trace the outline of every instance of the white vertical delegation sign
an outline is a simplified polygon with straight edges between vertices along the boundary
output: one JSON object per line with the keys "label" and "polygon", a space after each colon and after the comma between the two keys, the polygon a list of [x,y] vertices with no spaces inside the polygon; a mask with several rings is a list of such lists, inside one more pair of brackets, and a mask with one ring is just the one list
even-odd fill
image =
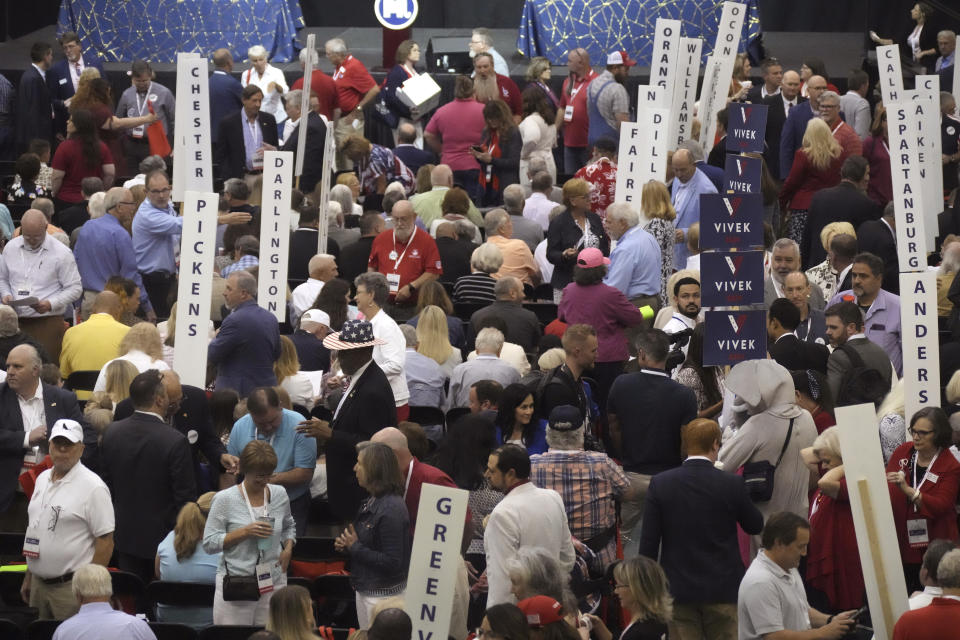
{"label": "white vertical delegation sign", "polygon": [[449,637],[450,625],[457,574],[461,563],[460,551],[469,493],[464,490],[423,483],[421,492],[406,588],[404,595],[405,609],[413,624],[413,637],[423,640],[441,640]]}
{"label": "white vertical delegation sign", "polygon": [[923,196],[917,145],[917,125],[911,102],[887,103],[888,130],[890,145],[890,161],[896,224],[897,247],[900,272],[925,271],[927,262],[926,239],[924,220]]}
{"label": "white vertical delegation sign", "polygon": [[[328,209],[331,177],[335,155],[333,124],[322,115],[326,127],[324,159],[322,167],[321,189],[319,207],[319,221],[318,246],[317,253],[327,253],[328,227]],[[346,216],[351,212],[341,212]]]}
{"label": "white vertical delegation sign", "polygon": [[180,266],[178,287],[174,360],[174,369],[179,375],[183,384],[204,388],[206,384],[208,326],[210,318],[216,235],[219,195],[212,192],[187,191],[184,195],[183,220],[180,255]]}
{"label": "white vertical delegation sign", "polygon": [[674,148],[683,142],[690,138],[691,127],[699,73],[702,42],[701,38],[681,38],[672,103],[673,112],[677,115],[671,125],[669,139],[670,148]]}
{"label": "white vertical delegation sign", "polygon": [[642,183],[652,180],[664,182],[666,178],[666,169],[668,146],[668,129],[671,113],[670,109],[664,108],[648,108],[638,115],[638,124],[642,130],[646,131],[641,157],[642,162],[640,179]]}
{"label": "white vertical delegation sign", "polygon": [[915,78],[916,89],[912,96],[915,102],[915,115],[917,119],[919,159],[921,164],[921,175],[923,182],[924,202],[928,204],[925,208],[925,224],[928,246],[933,247],[938,231],[938,214],[942,211],[943,191],[942,146],[940,103],[940,84],[938,75],[922,75]]}
{"label": "white vertical delegation sign", "polygon": [[920,409],[929,406],[940,406],[940,375],[937,312],[937,274],[933,271],[900,273],[901,332],[903,355],[903,378],[905,382],[904,406],[906,416],[911,416]]}
{"label": "white vertical delegation sign", "polygon": [[882,101],[886,105],[903,100],[904,94],[902,68],[898,44],[880,46],[876,47]]}
{"label": "white vertical delegation sign", "polygon": [[209,82],[207,75],[207,61],[197,53],[177,53],[177,70],[174,143],[173,150],[173,169],[172,200],[183,203],[186,191],[213,192],[211,132],[210,127]]}
{"label": "white vertical delegation sign", "polygon": [[661,102],[657,107],[670,108],[676,80],[677,63],[679,56],[681,21],[677,20],[657,18],[656,22],[653,54],[651,58],[650,79],[649,85],[661,87],[662,91],[660,98]]}
{"label": "white vertical delegation sign", "polygon": [[294,173],[297,177],[302,176],[306,141],[308,116],[310,112],[310,98],[312,81],[313,57],[315,50],[315,34],[311,33],[307,37],[306,50],[311,53],[306,56],[300,109],[301,117],[298,132],[298,138],[295,169]]}
{"label": "white vertical delegation sign", "polygon": [[641,204],[641,195],[642,191],[640,151],[644,138],[641,134],[641,126],[637,123],[625,122],[621,124],[618,152],[618,160],[615,189],[615,203],[633,203],[636,211],[642,211]]}
{"label": "white vertical delegation sign", "polygon": [[261,214],[261,225],[258,288],[258,305],[275,315],[279,322],[285,321],[287,279],[289,248],[289,218],[293,185],[294,153],[287,151],[266,151],[264,155],[263,191]]}
{"label": "white vertical delegation sign", "polygon": [[897,532],[892,510],[881,449],[875,408],[871,403],[835,408],[845,476],[853,516],[858,547],[874,632],[876,640],[891,640],[895,622],[909,607]]}
{"label": "white vertical delegation sign", "polygon": [[736,56],[739,48],[741,34],[746,12],[746,5],[728,1],[724,3],[715,44],[712,54],[715,67],[710,94],[706,94],[706,83],[700,100],[701,140],[706,155],[712,148],[716,130],[716,114],[725,107]]}

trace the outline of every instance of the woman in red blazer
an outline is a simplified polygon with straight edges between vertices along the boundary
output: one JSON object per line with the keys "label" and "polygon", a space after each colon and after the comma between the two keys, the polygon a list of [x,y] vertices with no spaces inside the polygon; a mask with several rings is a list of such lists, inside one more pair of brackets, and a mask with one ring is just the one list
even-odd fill
{"label": "woman in red blazer", "polygon": [[896,448],[887,465],[887,477],[906,576],[908,589],[919,586],[918,574],[923,554],[930,541],[940,538],[954,540],[958,538],[957,516],[955,508],[960,480],[960,464],[950,452],[952,433],[946,413],[938,407],[927,407],[915,413],[911,420],[909,430],[913,440]]}

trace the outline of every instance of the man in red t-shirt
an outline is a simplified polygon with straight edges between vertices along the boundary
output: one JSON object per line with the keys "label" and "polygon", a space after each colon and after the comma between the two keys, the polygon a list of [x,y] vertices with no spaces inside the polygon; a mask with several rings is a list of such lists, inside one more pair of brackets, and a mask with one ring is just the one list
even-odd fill
{"label": "man in red t-shirt", "polygon": [[417,299],[417,290],[429,281],[438,279],[442,272],[441,260],[435,240],[426,232],[416,228],[416,214],[411,203],[405,199],[394,204],[391,212],[394,228],[383,231],[373,241],[368,262],[368,271],[378,271],[386,276],[390,289],[390,299],[393,304],[390,315],[399,322],[413,316]]}
{"label": "man in red t-shirt", "polygon": [[[335,110],[338,106],[337,88],[332,78],[318,68],[319,60],[319,54],[313,49],[303,49],[300,53],[300,68],[305,70],[307,56],[312,55],[311,95],[316,95],[319,101],[319,108],[317,113],[326,117],[329,121],[333,121],[335,114]],[[301,77],[293,82],[291,90],[303,89],[304,79]]]}
{"label": "man in red t-shirt", "polygon": [[474,64],[475,74],[474,78],[476,99],[480,102],[486,102],[499,98],[507,104],[518,124],[522,116],[522,103],[519,88],[509,77],[495,73],[493,56],[485,51],[477,54],[474,58]]}
{"label": "man in red t-shirt", "polygon": [[[325,42],[325,54],[334,67],[333,81],[335,86],[340,114],[335,127],[335,139],[338,147],[345,138],[353,133],[364,134],[364,107],[375,99],[380,89],[363,64],[349,53],[345,42],[339,38],[334,38]],[[353,162],[337,151],[337,165],[340,170],[353,170]]]}
{"label": "man in red t-shirt", "polygon": [[568,58],[569,76],[563,83],[556,123],[558,130],[562,130],[564,143],[564,173],[573,174],[588,163],[590,156],[590,149],[588,143],[589,115],[587,105],[587,86],[598,75],[591,67],[588,52],[581,47],[570,51]]}

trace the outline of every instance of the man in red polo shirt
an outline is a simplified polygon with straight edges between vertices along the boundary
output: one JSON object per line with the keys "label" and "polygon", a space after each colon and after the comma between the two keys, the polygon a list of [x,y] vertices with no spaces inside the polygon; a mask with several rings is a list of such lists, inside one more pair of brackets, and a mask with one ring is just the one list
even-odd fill
{"label": "man in red polo shirt", "polygon": [[368,262],[368,271],[378,271],[386,276],[390,289],[390,315],[399,322],[409,319],[415,312],[418,289],[431,280],[437,280],[442,273],[441,259],[434,239],[426,232],[416,228],[416,214],[411,203],[405,199],[394,204],[391,212],[394,228],[383,231],[373,241]]}
{"label": "man in red polo shirt", "polygon": [[[303,49],[300,53],[300,63],[301,69],[305,69],[306,60],[308,55],[312,56],[311,95],[316,95],[319,101],[319,108],[318,113],[326,117],[329,121],[333,121],[335,114],[335,110],[338,106],[337,87],[331,77],[318,68],[319,60],[319,55],[315,49]],[[304,78],[300,77],[291,84],[291,90],[303,89]]]}
{"label": "man in red polo shirt", "polygon": [[587,105],[587,86],[598,74],[591,68],[589,54],[584,48],[576,48],[568,54],[569,77],[564,80],[556,122],[558,130],[562,130],[564,143],[564,162],[563,173],[573,174],[586,165],[590,158],[590,148],[588,142],[589,116]]}
{"label": "man in red polo shirt", "polygon": [[492,55],[487,52],[480,52],[474,58],[475,82],[475,93],[477,101],[485,103],[498,98],[504,101],[510,109],[518,124],[522,116],[522,103],[519,88],[508,76],[497,74],[494,69],[494,60]]}
{"label": "man in red polo shirt", "polygon": [[[335,137],[338,148],[341,143],[348,135],[356,133],[362,134],[364,130],[364,117],[363,108],[379,94],[379,87],[361,62],[351,55],[343,39],[334,38],[325,42],[325,54],[334,67],[333,81],[336,88],[337,100],[340,110],[340,115],[335,127]],[[337,165],[340,170],[351,170],[354,163],[338,151],[337,156]]]}

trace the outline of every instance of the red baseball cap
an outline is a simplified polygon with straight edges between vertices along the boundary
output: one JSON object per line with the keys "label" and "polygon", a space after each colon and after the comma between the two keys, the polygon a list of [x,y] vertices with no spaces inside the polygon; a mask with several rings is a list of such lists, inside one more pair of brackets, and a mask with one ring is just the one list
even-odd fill
{"label": "red baseball cap", "polygon": [[626,51],[615,51],[607,55],[607,66],[616,65],[622,65],[630,67],[635,66],[638,62],[630,59]]}
{"label": "red baseball cap", "polygon": [[517,605],[526,616],[527,620],[528,626],[532,628],[540,628],[546,625],[562,620],[562,605],[551,597],[542,595],[538,595],[521,601]]}
{"label": "red baseball cap", "polygon": [[578,266],[586,268],[592,268],[610,264],[610,259],[604,256],[600,250],[596,248],[588,248],[583,250],[578,254],[577,261]]}

